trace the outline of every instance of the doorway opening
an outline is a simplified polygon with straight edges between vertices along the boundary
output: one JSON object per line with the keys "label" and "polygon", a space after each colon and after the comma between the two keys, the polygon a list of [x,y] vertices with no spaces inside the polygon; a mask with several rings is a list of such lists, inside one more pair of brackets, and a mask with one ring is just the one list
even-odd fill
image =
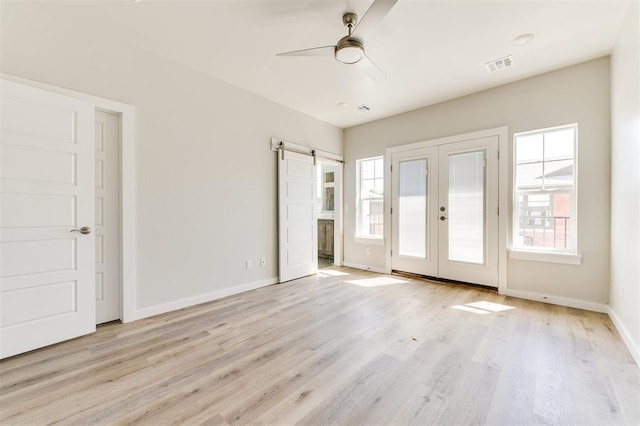
{"label": "doorway opening", "polygon": [[339,172],[339,166],[320,161],[316,168],[317,173],[316,178],[316,201],[318,224],[317,223],[318,237],[318,270],[335,265],[334,264],[336,256],[335,244],[337,239],[335,237],[336,228],[335,224],[336,208],[336,192],[339,192],[339,188],[336,188]]}

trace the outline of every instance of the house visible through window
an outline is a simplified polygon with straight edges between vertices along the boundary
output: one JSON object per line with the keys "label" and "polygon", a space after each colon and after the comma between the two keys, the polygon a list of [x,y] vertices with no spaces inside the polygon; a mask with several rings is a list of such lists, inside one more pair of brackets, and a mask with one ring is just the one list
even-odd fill
{"label": "house visible through window", "polygon": [[516,134],[514,138],[515,149],[514,218],[513,248],[528,249],[542,251],[576,253],[576,181],[575,176],[577,125],[570,125],[555,128]]}
{"label": "house visible through window", "polygon": [[367,238],[383,238],[383,193],[384,181],[383,158],[381,157],[357,160],[358,198],[357,203],[357,236]]}

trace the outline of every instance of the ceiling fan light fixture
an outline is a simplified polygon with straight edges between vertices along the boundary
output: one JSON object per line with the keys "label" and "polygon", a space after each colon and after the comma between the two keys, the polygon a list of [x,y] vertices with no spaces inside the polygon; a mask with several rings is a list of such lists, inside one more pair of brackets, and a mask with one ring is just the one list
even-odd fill
{"label": "ceiling fan light fixture", "polygon": [[340,40],[337,45],[335,51],[335,56],[336,60],[342,63],[347,64],[354,64],[358,62],[363,59],[364,55],[364,46],[360,41],[355,39],[351,39],[347,37]]}

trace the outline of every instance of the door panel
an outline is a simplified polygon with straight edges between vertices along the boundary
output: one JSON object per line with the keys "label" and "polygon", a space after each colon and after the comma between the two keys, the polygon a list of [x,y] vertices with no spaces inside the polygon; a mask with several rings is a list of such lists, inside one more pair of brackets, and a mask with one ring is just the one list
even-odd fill
{"label": "door panel", "polygon": [[119,119],[118,115],[96,111],[95,146],[96,180],[95,184],[96,238],[96,272],[95,276],[96,298],[96,324],[120,319],[120,245],[119,168]]}
{"label": "door panel", "polygon": [[315,204],[316,200],[316,171],[313,157],[287,151],[281,151],[278,156],[279,194],[279,281],[283,282],[313,274],[317,272],[317,213]]}
{"label": "door panel", "polygon": [[94,111],[92,105],[64,96],[3,80],[1,84],[0,101],[2,109],[1,131],[0,206],[0,357],[3,358],[95,331],[94,260],[95,242],[93,233],[87,235],[71,231],[86,225],[94,229]]}
{"label": "door panel", "polygon": [[439,277],[454,280],[486,285],[494,287],[498,287],[498,163],[497,159],[498,139],[497,136],[439,146],[440,171],[439,197],[441,214],[439,224]]}
{"label": "door panel", "polygon": [[437,174],[438,166],[436,149],[431,148],[408,151],[394,154],[392,160],[393,174],[399,178],[392,180],[392,245],[392,269],[419,274],[433,276],[437,275],[438,259],[437,241],[432,238],[437,235],[437,201],[432,199],[432,194],[437,194]]}
{"label": "door panel", "polygon": [[448,246],[447,255],[447,260],[452,261],[481,264],[485,263],[485,179],[485,150],[453,154],[448,155],[448,175],[447,204],[448,218],[445,224],[448,237],[445,242]]}

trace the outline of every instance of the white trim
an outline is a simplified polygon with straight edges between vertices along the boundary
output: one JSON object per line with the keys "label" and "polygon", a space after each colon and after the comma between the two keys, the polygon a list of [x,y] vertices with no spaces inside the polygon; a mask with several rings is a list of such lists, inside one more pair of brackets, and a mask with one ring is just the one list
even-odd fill
{"label": "white trim", "polygon": [[586,301],[582,300],[549,295],[518,290],[508,289],[505,294],[508,296],[535,301],[574,308],[603,313],[607,313],[608,306],[606,304]]}
{"label": "white trim", "polygon": [[135,108],[130,105],[108,99],[98,97],[67,89],[6,74],[0,72],[0,78],[64,95],[92,103],[98,109],[114,113],[120,116],[121,129],[120,142],[120,161],[121,231],[121,289],[120,318],[123,323],[135,320],[135,298],[137,282],[136,265],[136,257],[135,194]]}
{"label": "white trim", "polygon": [[582,261],[582,255],[569,253],[558,253],[542,251],[539,252],[535,251],[527,251],[525,250],[509,249],[509,258],[512,259],[553,263],[573,265],[581,265]]}
{"label": "white trim", "polygon": [[499,136],[499,166],[498,176],[499,184],[498,204],[499,208],[498,227],[498,290],[499,294],[504,294],[507,290],[507,249],[509,246],[510,230],[509,221],[510,217],[509,210],[509,143],[508,127],[504,126],[492,130]]}
{"label": "white trim", "polygon": [[368,265],[359,264],[348,262],[344,261],[346,262],[343,262],[343,266],[369,271],[370,271],[383,274],[390,274],[391,270],[386,269],[382,268],[367,266]]}
{"label": "white trim", "polygon": [[269,279],[247,283],[196,296],[194,296],[162,304],[136,310],[135,315],[135,319],[137,320],[193,306],[249,291],[279,283],[279,278],[275,277]]}
{"label": "white trim", "polygon": [[420,142],[387,148],[384,156],[385,168],[384,180],[385,184],[384,211],[384,234],[385,240],[390,242],[386,247],[386,260],[385,265],[387,270],[391,270],[391,216],[390,212],[391,200],[387,194],[391,194],[391,172],[389,167],[394,153],[426,148],[458,142],[494,136],[499,138],[499,163],[498,168],[499,192],[498,203],[500,214],[498,220],[498,292],[502,294],[507,294],[507,250],[509,239],[509,193],[508,189],[509,175],[509,160],[508,151],[509,145],[508,126],[502,126],[463,134],[434,139]]}
{"label": "white trim", "polygon": [[628,349],[637,366],[640,368],[640,342],[634,342],[631,334],[620,319],[612,308],[608,306],[607,312],[618,332],[622,338]]}

